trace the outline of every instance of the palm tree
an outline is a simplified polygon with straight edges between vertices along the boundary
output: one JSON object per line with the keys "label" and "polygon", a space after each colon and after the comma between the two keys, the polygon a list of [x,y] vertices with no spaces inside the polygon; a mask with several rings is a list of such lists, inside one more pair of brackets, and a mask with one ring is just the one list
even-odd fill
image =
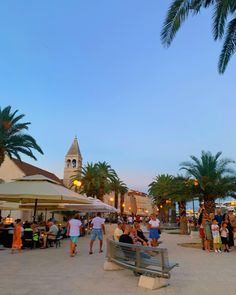
{"label": "palm tree", "polygon": [[221,197],[225,197],[231,195],[233,195],[236,190],[236,184],[235,171],[228,165],[235,163],[233,160],[224,158],[219,159],[222,153],[220,151],[215,155],[209,152],[202,151],[200,159],[194,156],[190,156],[192,161],[189,161],[181,163],[181,169],[186,171],[188,176],[196,180],[198,185],[195,187],[196,193],[204,202],[207,213],[214,212],[215,208],[215,199]]}
{"label": "palm tree", "polygon": [[8,106],[0,110],[0,167],[5,159],[6,153],[11,159],[14,155],[17,159],[21,160],[20,153],[28,156],[36,160],[37,160],[32,151],[32,150],[36,150],[40,153],[43,154],[42,150],[36,142],[36,141],[33,137],[29,135],[24,133],[24,131],[28,130],[28,126],[32,123],[28,122],[23,122],[19,121],[26,115],[18,115],[18,110],[11,112],[11,106]]}
{"label": "palm tree", "polygon": [[188,232],[187,225],[186,206],[187,202],[192,200],[195,196],[196,192],[195,191],[195,185],[194,181],[186,177],[184,177],[180,175],[177,175],[179,176],[173,178],[171,188],[170,199],[178,203],[180,220],[180,234],[187,234]]}
{"label": "palm tree", "polygon": [[218,67],[219,73],[223,74],[232,56],[236,50],[236,0],[174,0],[170,6],[165,20],[163,26],[161,34],[161,38],[164,45],[170,46],[176,34],[185,20],[189,15],[189,14],[194,15],[198,14],[202,9],[213,7],[213,18],[212,16],[213,24],[213,36],[215,41],[224,38],[223,47],[219,58]]}
{"label": "palm tree", "polygon": [[95,197],[103,201],[103,196],[107,193],[111,192],[111,183],[117,179],[117,175],[114,169],[112,169],[110,165],[109,165],[105,162],[100,162],[93,164],[94,163],[89,163],[85,166],[82,168],[82,172],[78,170],[76,175],[73,176],[71,182],[71,186],[73,186],[73,180],[77,180],[81,181],[81,187],[80,191],[88,196]]}
{"label": "palm tree", "polygon": [[[111,186],[110,187],[111,191],[113,191],[115,195],[115,200],[114,204],[115,208],[118,208],[118,203],[119,195],[125,194],[128,190],[128,189],[123,181],[120,180],[118,176],[116,179],[115,179],[111,182]],[[122,207],[123,203],[119,202],[122,204],[120,208],[121,210],[121,207],[124,208]]]}
{"label": "palm tree", "polygon": [[189,184],[189,179],[182,176],[175,177],[167,174],[167,175],[163,174],[156,177],[154,181],[149,186],[149,193],[152,197],[154,199],[154,203],[160,208],[160,214],[165,221],[167,221],[168,212],[170,207],[177,202],[179,207],[180,223],[180,234],[187,234],[187,229],[186,206],[186,202],[192,199],[193,193],[192,188]]}
{"label": "palm tree", "polygon": [[83,167],[82,166],[82,171],[78,170],[76,176],[75,174],[72,178],[71,185],[72,188],[74,180],[78,180],[81,181],[81,186],[80,191],[81,193],[85,193],[88,197],[93,197],[93,198],[97,196],[98,189],[97,172],[96,165],[92,163],[87,163],[87,165]]}
{"label": "palm tree", "polygon": [[111,167],[108,163],[104,162],[99,162],[96,164],[97,172],[97,176],[99,188],[97,198],[103,201],[103,196],[111,191],[111,183],[115,181],[117,179],[117,175],[114,169],[111,168]]}
{"label": "palm tree", "polygon": [[153,182],[149,184],[149,187],[148,192],[152,199],[154,204],[158,206],[160,212],[160,216],[163,221],[166,222],[168,221],[168,211],[167,213],[168,206],[166,206],[168,203],[169,198],[172,192],[172,186],[173,176],[166,174],[163,174],[156,176]]}
{"label": "palm tree", "polygon": [[121,216],[123,215],[124,211],[124,197],[125,195],[128,191],[128,187],[122,182],[121,186],[120,187],[120,210]]}

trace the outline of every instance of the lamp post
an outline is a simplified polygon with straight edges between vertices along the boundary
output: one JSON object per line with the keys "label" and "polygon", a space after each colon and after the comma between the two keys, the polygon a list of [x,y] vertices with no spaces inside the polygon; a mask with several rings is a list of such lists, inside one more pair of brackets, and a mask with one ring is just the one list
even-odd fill
{"label": "lamp post", "polygon": [[110,205],[113,206],[114,198],[112,197],[110,197],[109,202],[110,200]]}
{"label": "lamp post", "polygon": [[[197,230],[196,221],[195,214],[195,210],[194,197],[193,200],[193,216],[194,228],[195,232]],[[199,184],[197,180],[194,180],[194,185],[196,188]]]}
{"label": "lamp post", "polygon": [[75,187],[75,192],[79,192],[78,191],[82,185],[82,182],[78,180],[74,180],[73,183],[73,184]]}

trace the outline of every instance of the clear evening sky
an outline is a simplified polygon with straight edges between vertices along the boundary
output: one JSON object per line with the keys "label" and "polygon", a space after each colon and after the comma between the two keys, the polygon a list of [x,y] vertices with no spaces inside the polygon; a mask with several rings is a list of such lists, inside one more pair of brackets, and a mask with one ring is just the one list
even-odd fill
{"label": "clear evening sky", "polygon": [[120,177],[131,188],[146,190],[147,186],[158,173],[179,173],[179,162],[187,160],[191,154],[199,156],[201,150],[222,151],[224,156],[236,159],[235,112],[235,80],[236,60],[234,56],[224,76],[217,74],[217,62],[222,43],[214,43],[211,33],[211,16],[209,11],[188,20],[169,49],[165,49],[160,42],[160,31],[170,0],[70,0],[66,1],[52,0],[28,1],[9,0],[0,2],[0,107],[10,105],[26,115],[26,120],[32,122],[29,133],[34,136],[44,151],[44,156],[38,155],[38,162],[22,157],[28,162],[53,172],[62,178],[64,165],[64,157],[75,136],[77,134],[84,162],[107,161],[118,173]]}

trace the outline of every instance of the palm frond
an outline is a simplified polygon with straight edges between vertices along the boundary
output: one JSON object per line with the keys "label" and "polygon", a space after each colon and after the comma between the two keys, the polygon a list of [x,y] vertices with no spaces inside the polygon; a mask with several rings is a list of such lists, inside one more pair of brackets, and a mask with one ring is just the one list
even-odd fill
{"label": "palm frond", "polygon": [[177,32],[180,28],[182,24],[187,17],[190,11],[191,7],[191,0],[175,0],[171,5],[167,13],[166,19],[165,19],[162,30],[161,35],[161,39],[163,44],[168,47],[170,45],[174,38]]}
{"label": "palm frond", "polygon": [[227,32],[226,30],[225,38],[222,50],[220,56],[218,66],[219,73],[222,74],[224,73],[227,66],[232,56],[235,53],[236,49],[236,17],[230,21],[227,27]]}
{"label": "palm frond", "polygon": [[215,40],[220,39],[223,37],[225,28],[225,24],[229,13],[230,11],[230,1],[228,0],[220,0],[222,1],[217,1],[214,8],[213,23],[213,35]]}

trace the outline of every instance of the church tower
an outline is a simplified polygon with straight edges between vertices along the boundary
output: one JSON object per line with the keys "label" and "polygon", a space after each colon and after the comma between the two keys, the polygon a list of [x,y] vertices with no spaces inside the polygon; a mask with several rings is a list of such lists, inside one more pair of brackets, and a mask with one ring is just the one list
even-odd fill
{"label": "church tower", "polygon": [[82,165],[82,157],[80,151],[78,141],[76,136],[72,144],[65,157],[65,161],[64,174],[63,182],[66,187],[69,187],[71,182],[71,177],[77,174],[79,170],[81,173]]}

